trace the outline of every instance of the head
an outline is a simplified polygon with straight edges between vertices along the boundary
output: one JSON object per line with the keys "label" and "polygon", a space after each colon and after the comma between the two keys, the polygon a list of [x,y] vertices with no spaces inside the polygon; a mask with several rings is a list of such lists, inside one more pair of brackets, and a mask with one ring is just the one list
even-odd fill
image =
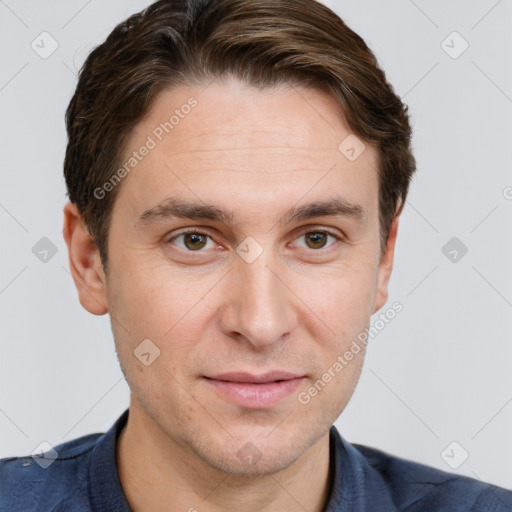
{"label": "head", "polygon": [[[321,378],[368,325],[370,316],[385,305],[399,218],[415,166],[410,146],[411,132],[406,108],[395,94],[365,42],[326,7],[312,0],[178,0],[157,2],[117,26],[103,43],[92,51],[80,72],[77,88],[66,113],[69,142],[63,167],[70,201],[65,208],[65,238],[69,248],[70,264],[82,305],[93,314],[110,313],[118,357],[131,390],[133,407],[152,427],[211,467],[234,473],[268,474],[288,466],[325,434],[350,400],[362,369],[364,348],[312,399],[303,404],[297,397]],[[217,392],[207,378],[226,372],[243,371],[258,375],[274,370],[285,370],[301,376],[297,389],[270,407],[241,406]],[[262,453],[258,463],[248,468],[236,453],[250,442]]]}

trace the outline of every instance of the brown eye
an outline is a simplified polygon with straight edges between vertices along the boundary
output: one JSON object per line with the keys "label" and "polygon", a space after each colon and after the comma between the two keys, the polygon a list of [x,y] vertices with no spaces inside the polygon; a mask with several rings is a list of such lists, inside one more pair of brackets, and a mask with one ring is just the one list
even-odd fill
{"label": "brown eye", "polygon": [[187,248],[192,250],[203,249],[206,244],[206,236],[198,233],[185,233],[184,236],[184,243]]}
{"label": "brown eye", "polygon": [[323,248],[326,244],[329,233],[319,232],[312,232],[304,235],[307,241],[308,247],[314,249],[319,249]]}
{"label": "brown eye", "polygon": [[[191,252],[204,252],[201,250],[207,247],[209,240],[211,244],[213,244],[210,248],[215,245],[211,239],[211,237],[205,233],[200,232],[196,231],[191,231],[187,232],[183,232],[179,234],[168,240],[168,243],[174,244],[184,250]],[[180,239],[182,243],[177,243]]]}
{"label": "brown eye", "polygon": [[309,231],[299,237],[298,240],[303,239],[305,240],[305,245],[299,244],[300,247],[307,249],[312,249],[320,252],[320,250],[329,247],[327,244],[330,236],[335,242],[329,245],[333,245],[338,241],[342,239],[333,233],[326,231]]}

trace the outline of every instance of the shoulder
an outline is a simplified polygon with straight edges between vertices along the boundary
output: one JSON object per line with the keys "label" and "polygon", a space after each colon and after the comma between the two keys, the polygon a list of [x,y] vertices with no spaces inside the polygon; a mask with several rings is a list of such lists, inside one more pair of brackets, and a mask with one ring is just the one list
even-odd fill
{"label": "shoulder", "polygon": [[[80,503],[87,503],[88,468],[92,451],[102,434],[98,433],[84,436],[56,446],[39,455],[29,455],[21,457],[12,457],[0,459],[0,511],[71,510],[90,510]],[[64,505],[72,499],[73,507],[69,508]]]}
{"label": "shoulder", "polygon": [[410,512],[428,511],[473,512],[512,512],[512,491],[508,490],[468,477],[455,474],[391,455],[375,448],[356,444],[350,445],[379,476],[388,489],[393,501],[400,509]]}

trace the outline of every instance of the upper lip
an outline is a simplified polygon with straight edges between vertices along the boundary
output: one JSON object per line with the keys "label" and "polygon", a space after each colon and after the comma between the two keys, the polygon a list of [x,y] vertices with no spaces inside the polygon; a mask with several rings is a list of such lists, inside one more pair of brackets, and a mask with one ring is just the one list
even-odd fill
{"label": "upper lip", "polygon": [[210,379],[243,383],[268,383],[280,380],[289,380],[304,377],[301,375],[285,371],[272,371],[263,374],[257,375],[245,372],[233,372],[214,375],[205,377]]}

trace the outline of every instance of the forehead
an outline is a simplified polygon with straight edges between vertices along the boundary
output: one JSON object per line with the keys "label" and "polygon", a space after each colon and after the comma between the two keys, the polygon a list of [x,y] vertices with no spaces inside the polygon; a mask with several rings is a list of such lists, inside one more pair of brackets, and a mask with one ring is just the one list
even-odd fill
{"label": "forehead", "polygon": [[130,201],[132,210],[147,209],[170,195],[187,195],[198,199],[213,194],[220,200],[232,198],[235,193],[249,203],[264,204],[264,200],[297,202],[305,194],[321,195],[335,187],[342,193],[352,194],[351,202],[376,200],[377,186],[377,153],[374,147],[357,139],[344,120],[336,103],[328,94],[312,89],[306,89],[288,85],[270,89],[254,89],[234,79],[198,87],[183,87],[166,90],[159,94],[144,119],[135,126],[128,140],[125,162],[136,151],[145,145],[151,147],[126,178],[119,195]]}
{"label": "forehead", "polygon": [[179,153],[181,149],[201,151],[205,142],[213,143],[215,137],[219,142],[236,137],[246,143],[238,149],[255,148],[260,141],[270,149],[281,141],[297,150],[305,152],[337,151],[341,140],[351,133],[341,109],[332,97],[323,91],[288,84],[262,89],[252,87],[234,78],[226,78],[221,81],[215,81],[205,86],[172,88],[164,90],[157,96],[143,120],[134,127],[129,142],[141,141],[151,133],[160,146],[171,146]]}

